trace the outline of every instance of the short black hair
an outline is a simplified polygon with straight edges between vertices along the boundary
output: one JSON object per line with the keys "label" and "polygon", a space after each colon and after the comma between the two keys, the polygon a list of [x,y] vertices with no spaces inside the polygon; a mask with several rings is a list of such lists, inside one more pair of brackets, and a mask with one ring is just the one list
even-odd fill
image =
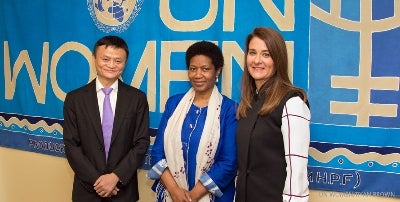
{"label": "short black hair", "polygon": [[188,69],[189,67],[191,58],[197,55],[204,55],[208,57],[212,60],[212,64],[214,65],[216,70],[221,69],[221,71],[224,64],[224,60],[222,52],[219,47],[215,44],[211,42],[207,41],[200,41],[193,44],[187,49],[186,54],[186,65]]}
{"label": "short black hair", "polygon": [[101,38],[95,43],[93,51],[93,54],[96,55],[97,50],[99,46],[105,45],[106,47],[110,46],[124,49],[126,53],[126,55],[127,59],[129,55],[129,51],[127,43],[120,37],[116,36],[111,36],[105,36]]}

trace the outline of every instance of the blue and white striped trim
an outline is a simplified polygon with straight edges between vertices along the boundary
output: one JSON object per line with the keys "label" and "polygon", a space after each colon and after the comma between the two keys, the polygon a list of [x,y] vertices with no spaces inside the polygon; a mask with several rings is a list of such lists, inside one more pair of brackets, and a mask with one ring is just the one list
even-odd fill
{"label": "blue and white striped trim", "polygon": [[217,197],[221,197],[223,194],[222,192],[212,179],[211,179],[207,173],[203,173],[203,174],[200,178],[200,182],[205,186],[207,190]]}
{"label": "blue and white striped trim", "polygon": [[162,173],[166,169],[168,165],[167,164],[166,159],[163,159],[158,162],[148,171],[147,176],[150,179],[155,180],[160,178]]}

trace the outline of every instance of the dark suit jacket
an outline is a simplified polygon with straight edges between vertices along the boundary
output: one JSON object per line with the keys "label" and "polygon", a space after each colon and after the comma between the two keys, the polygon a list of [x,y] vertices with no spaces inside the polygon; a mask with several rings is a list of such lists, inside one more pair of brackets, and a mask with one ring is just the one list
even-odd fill
{"label": "dark suit jacket", "polygon": [[120,190],[116,196],[111,197],[111,201],[137,201],[139,198],[138,188],[137,169],[141,166],[144,156],[149,144],[149,110],[146,95],[141,91],[118,80],[118,91],[113,130],[108,160],[106,163],[100,115],[96,91],[96,83],[94,79],[88,84],[67,94],[64,104],[64,118],[63,135],[67,160],[75,173],[72,194],[72,201],[90,202],[101,201],[101,197],[98,196],[94,189],[93,185],[100,175],[113,172],[121,179],[117,185]]}

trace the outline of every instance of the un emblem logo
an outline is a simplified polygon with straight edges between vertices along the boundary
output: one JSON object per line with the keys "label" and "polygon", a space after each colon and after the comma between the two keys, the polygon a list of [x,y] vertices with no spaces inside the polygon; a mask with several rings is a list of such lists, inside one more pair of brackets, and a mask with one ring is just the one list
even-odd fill
{"label": "un emblem logo", "polygon": [[141,6],[144,1],[145,0],[87,0],[87,4],[90,14],[96,25],[99,29],[107,33],[113,31],[122,32],[128,28],[138,14],[141,8]]}

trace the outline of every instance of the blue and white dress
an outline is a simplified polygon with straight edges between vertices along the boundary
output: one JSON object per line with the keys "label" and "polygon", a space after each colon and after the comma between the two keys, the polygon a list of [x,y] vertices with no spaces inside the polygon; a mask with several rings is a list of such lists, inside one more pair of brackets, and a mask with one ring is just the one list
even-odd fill
{"label": "blue and white dress", "polygon": [[[208,106],[200,108],[192,104],[184,120],[182,127],[181,137],[183,156],[185,162],[187,179],[189,190],[193,188],[198,180],[206,187],[213,196],[211,201],[222,202],[228,201],[232,202],[235,194],[235,179],[237,168],[236,143],[236,136],[235,136],[237,125],[236,114],[237,104],[233,101],[225,96],[223,96],[220,117],[220,138],[215,156],[214,161],[210,169],[202,174],[199,179],[195,180],[196,167],[197,161],[196,156],[207,114]],[[159,182],[160,175],[156,174],[161,172],[169,165],[167,164],[164,149],[164,132],[169,119],[184,95],[185,94],[179,94],[169,98],[166,104],[165,110],[161,119],[156,138],[151,152],[152,160],[152,169],[148,172],[148,177],[156,180],[152,188],[153,190],[160,189]],[[162,196],[157,196],[158,201],[162,201]]]}

